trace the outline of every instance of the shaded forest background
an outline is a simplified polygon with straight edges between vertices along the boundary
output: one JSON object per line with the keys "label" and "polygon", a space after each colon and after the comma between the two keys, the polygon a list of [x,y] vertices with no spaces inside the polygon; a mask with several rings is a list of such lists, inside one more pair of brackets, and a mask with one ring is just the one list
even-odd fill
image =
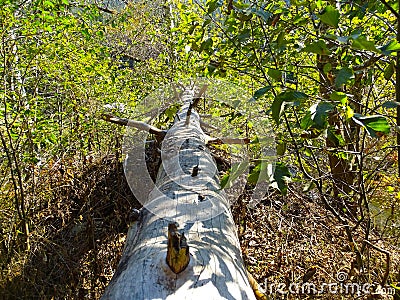
{"label": "shaded forest background", "polygon": [[[257,154],[258,137],[251,132],[251,120],[246,121],[241,130],[249,133],[253,158],[246,191],[232,207],[247,268],[267,291],[272,285],[309,282],[318,284],[338,282],[338,271],[346,274],[346,282],[374,284],[373,294],[317,295],[324,299],[400,299],[400,187],[398,158],[400,139],[400,18],[398,1],[216,1],[88,2],[61,0],[20,1],[16,0],[0,0],[1,45],[0,162],[0,299],[98,299],[111,277],[120,257],[129,223],[134,219],[134,209],[140,208],[124,179],[121,148],[124,131],[100,119],[103,112],[131,118],[143,112],[135,110],[137,103],[162,85],[185,78],[208,77],[232,82],[250,92],[273,126],[278,157],[268,194],[259,205],[251,210],[247,205],[263,165]],[[228,107],[224,113],[218,110],[207,112],[232,124],[245,115],[240,107]],[[222,183],[231,173],[230,166],[224,164],[223,148],[212,149],[219,160]],[[310,299],[312,294],[282,294],[273,289],[272,299]],[[158,121],[158,126],[167,126],[173,117],[171,110],[166,110]],[[157,172],[157,165],[149,158],[149,172]],[[157,149],[149,148],[148,156],[152,158]],[[397,295],[382,295],[390,288]]]}

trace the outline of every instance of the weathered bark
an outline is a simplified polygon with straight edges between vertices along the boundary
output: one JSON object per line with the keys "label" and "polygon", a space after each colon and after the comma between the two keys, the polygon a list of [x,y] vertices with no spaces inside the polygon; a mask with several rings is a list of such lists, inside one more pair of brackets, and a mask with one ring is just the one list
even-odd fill
{"label": "weathered bark", "polygon": [[[121,261],[102,299],[255,299],[243,262],[236,230],[226,197],[219,186],[215,162],[205,146],[206,136],[200,128],[199,115],[192,109],[189,123],[185,125],[191,97],[188,97],[173,126],[163,140],[162,159],[163,164],[159,171],[156,183],[157,188],[150,193],[148,201],[142,210],[138,221],[130,227]],[[176,275],[166,262],[168,241],[168,225],[172,222],[177,222],[183,230],[189,248],[190,258],[188,266]],[[204,221],[206,213],[211,217]]]}

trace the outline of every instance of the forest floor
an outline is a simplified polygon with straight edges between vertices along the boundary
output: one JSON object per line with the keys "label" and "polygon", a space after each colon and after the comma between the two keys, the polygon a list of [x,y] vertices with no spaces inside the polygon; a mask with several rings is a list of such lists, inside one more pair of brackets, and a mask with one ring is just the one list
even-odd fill
{"label": "forest floor", "polygon": [[[35,218],[30,237],[30,250],[14,253],[3,266],[0,279],[0,299],[98,299],[110,280],[121,256],[127,231],[132,218],[132,209],[140,209],[140,204],[135,200],[124,177],[122,165],[117,156],[109,156],[89,164],[78,174],[56,168],[50,170],[47,194],[51,194]],[[344,229],[333,215],[327,211],[319,201],[318,196],[311,193],[304,195],[294,183],[289,189],[288,195],[282,196],[272,192],[252,210],[245,206],[249,195],[245,193],[231,208],[236,222],[244,260],[249,271],[265,290],[271,299],[400,299],[399,291],[394,295],[381,295],[395,291],[389,285],[400,281],[400,260],[399,241],[388,240],[372,230],[370,236],[375,245],[390,252],[389,278],[383,289],[377,289],[387,269],[385,254],[373,248],[368,249],[362,270],[355,268],[355,256],[347,240]],[[358,245],[363,240],[363,231],[355,229],[354,235]],[[365,284],[370,284],[371,288],[367,291]]]}

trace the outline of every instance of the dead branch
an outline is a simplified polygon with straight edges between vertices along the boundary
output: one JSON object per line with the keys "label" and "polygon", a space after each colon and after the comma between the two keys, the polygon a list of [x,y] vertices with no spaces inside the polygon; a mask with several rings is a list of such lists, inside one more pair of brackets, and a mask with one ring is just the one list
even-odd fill
{"label": "dead branch", "polygon": [[232,138],[226,137],[224,138],[210,138],[207,142],[207,144],[248,144],[250,143],[250,139],[248,138]]}
{"label": "dead branch", "polygon": [[164,138],[167,132],[158,128],[143,122],[139,121],[130,120],[130,119],[121,118],[108,114],[102,114],[101,116],[103,120],[116,124],[120,125],[125,126],[136,128],[140,130],[146,131],[157,136],[161,138]]}

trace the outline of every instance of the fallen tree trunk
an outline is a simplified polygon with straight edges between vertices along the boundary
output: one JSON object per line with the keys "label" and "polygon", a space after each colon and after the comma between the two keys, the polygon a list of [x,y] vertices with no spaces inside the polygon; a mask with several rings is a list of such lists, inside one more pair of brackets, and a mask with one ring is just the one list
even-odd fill
{"label": "fallen tree trunk", "polygon": [[[186,94],[183,107],[178,114],[174,125],[164,137],[162,151],[162,166],[159,171],[156,182],[157,187],[150,193],[148,202],[142,208],[139,218],[129,230],[123,255],[116,271],[102,298],[109,299],[255,299],[242,258],[235,225],[229,209],[229,203],[219,186],[217,169],[214,160],[205,146],[206,136],[200,127],[200,117],[193,108],[192,95]],[[176,226],[183,228],[179,233]]]}

